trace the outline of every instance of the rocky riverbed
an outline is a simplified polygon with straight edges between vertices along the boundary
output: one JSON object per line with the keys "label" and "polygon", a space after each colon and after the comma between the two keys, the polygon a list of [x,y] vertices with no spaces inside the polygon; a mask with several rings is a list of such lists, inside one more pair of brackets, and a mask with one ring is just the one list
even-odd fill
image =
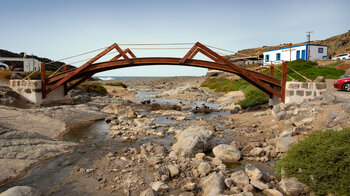
{"label": "rocky riverbed", "polygon": [[[244,96],[240,91],[226,94],[219,94],[198,87],[197,83],[187,83],[186,85],[156,88],[157,84],[147,87],[132,87],[128,89],[132,95],[133,99],[126,92],[108,97],[93,96],[76,92],[73,99],[78,104],[26,109],[1,107],[0,154],[2,176],[8,176],[1,184],[0,192],[12,187],[9,191],[29,186],[35,190],[27,187],[26,191],[32,191],[32,195],[109,195],[242,195],[304,195],[308,192],[307,187],[293,178],[277,179],[274,172],[274,164],[288,149],[293,144],[314,130],[329,128],[338,130],[349,126],[350,104],[348,100],[329,93],[324,94],[323,99],[297,104],[280,104],[271,109],[263,105],[258,110],[248,109],[242,110],[235,103]],[[25,176],[31,168],[42,163]],[[20,177],[25,177],[20,180],[13,181]]]}

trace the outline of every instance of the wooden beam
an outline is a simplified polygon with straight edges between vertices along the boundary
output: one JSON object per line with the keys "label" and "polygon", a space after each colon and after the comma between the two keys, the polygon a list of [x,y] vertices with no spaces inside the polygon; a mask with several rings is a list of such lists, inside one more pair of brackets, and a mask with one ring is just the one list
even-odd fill
{"label": "wooden beam", "polygon": [[179,64],[184,64],[187,60],[192,54],[192,52],[193,54],[198,47],[197,44],[197,42],[189,51],[179,62]]}
{"label": "wooden beam", "polygon": [[83,82],[88,79],[93,75],[95,74],[94,73],[86,75],[78,81],[72,85],[68,87],[67,92],[68,92],[76,87]]}
{"label": "wooden beam", "polygon": [[271,65],[270,68],[270,76],[272,76],[273,78],[274,74],[274,65]]}
{"label": "wooden beam", "polygon": [[123,57],[129,64],[133,64],[132,60],[129,59],[129,58],[123,50],[115,43],[114,44],[113,43],[114,47]]}
{"label": "wooden beam", "polygon": [[86,63],[84,64],[80,67],[65,75],[65,77],[61,79],[61,80],[51,86],[51,87],[47,89],[46,93],[48,93],[52,91],[59,86],[66,82],[76,74],[78,73],[90,65],[94,62],[101,58],[101,57],[105,55],[113,49],[117,47],[116,46],[121,50],[116,44],[113,44],[97,55]]}

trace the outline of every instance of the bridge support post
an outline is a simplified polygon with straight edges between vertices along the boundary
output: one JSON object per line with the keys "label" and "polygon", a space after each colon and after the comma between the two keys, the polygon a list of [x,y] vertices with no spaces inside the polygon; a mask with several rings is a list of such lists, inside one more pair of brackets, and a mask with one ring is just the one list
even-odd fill
{"label": "bridge support post", "polygon": [[46,74],[45,63],[41,63],[41,85],[42,99],[45,99],[46,97]]}

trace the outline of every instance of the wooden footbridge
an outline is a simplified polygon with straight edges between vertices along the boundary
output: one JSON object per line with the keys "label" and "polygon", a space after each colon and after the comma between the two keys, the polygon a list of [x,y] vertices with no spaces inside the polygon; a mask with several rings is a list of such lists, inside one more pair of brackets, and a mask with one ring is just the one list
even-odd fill
{"label": "wooden footbridge", "polygon": [[[64,86],[64,91],[65,95],[72,89],[95,74],[101,72],[114,69],[139,66],[152,65],[178,65],[200,67],[225,71],[236,74],[242,78],[268,94],[271,97],[276,96],[284,102],[285,96],[285,88],[287,72],[286,64],[283,64],[282,75],[283,75],[282,80],[275,78],[273,72],[272,68],[269,76],[240,67],[234,64],[208,47],[198,42],[196,42],[183,58],[163,57],[155,57],[139,58],[129,49],[123,50],[115,43],[110,46],[81,66],[75,69],[67,70],[65,65],[63,68],[63,72],[47,77],[45,73],[45,63],[42,63],[41,68],[42,98],[45,99],[48,94],[60,86]],[[113,50],[117,50],[117,55],[108,61],[95,63],[98,60]],[[194,59],[199,52],[213,61],[198,60]],[[74,81],[76,82],[69,86],[69,82]]]}

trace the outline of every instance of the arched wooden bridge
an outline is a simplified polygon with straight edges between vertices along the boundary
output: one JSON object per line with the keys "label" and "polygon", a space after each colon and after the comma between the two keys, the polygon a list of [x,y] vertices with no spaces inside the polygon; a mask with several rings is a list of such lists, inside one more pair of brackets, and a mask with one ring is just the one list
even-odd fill
{"label": "arched wooden bridge", "polygon": [[[283,76],[281,81],[273,76],[273,69],[271,69],[270,76],[239,67],[199,42],[197,42],[183,58],[152,57],[144,58],[137,58],[130,49],[123,50],[115,43],[110,46],[93,58],[78,68],[64,71],[56,75],[49,77],[45,76],[45,63],[42,63],[41,68],[42,96],[44,99],[51,92],[60,86],[64,85],[64,92],[66,94],[82,82],[99,72],[115,69],[129,67],[152,65],[178,65],[200,67],[220,70],[233,73],[252,84],[266,93],[271,97],[274,95],[280,98],[284,103],[285,93],[286,74],[287,72],[286,64],[283,64]],[[94,63],[99,59],[114,49],[116,49],[119,54],[110,60],[104,62]],[[212,61],[197,60],[193,58],[199,53],[201,53],[211,59]],[[68,86],[68,82],[72,81],[77,80],[73,85]]]}

